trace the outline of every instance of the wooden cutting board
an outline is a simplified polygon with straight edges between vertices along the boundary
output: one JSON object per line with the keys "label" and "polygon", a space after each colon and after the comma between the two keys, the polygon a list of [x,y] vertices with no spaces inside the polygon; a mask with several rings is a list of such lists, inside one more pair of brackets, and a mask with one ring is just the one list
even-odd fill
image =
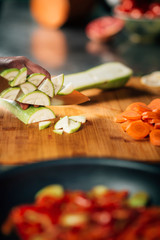
{"label": "wooden cutting board", "polygon": [[150,144],[148,140],[142,141],[135,141],[128,136],[121,128],[121,126],[113,121],[115,116],[126,108],[131,103],[137,101],[141,101],[148,103],[156,97],[159,97],[159,89],[144,88],[144,86],[140,84],[139,78],[132,78],[124,88],[116,90],[106,91],[102,91],[98,89],[87,90],[82,92],[90,97],[91,101],[85,104],[60,107],[55,107],[54,111],[57,117],[85,114],[87,118],[87,121],[78,132],[71,134],[66,134],[60,135],[53,133],[53,126],[56,119],[52,122],[52,126],[50,128],[39,131],[38,127],[38,123],[27,125],[24,124],[8,112],[0,108],[0,164],[8,165],[9,164],[22,164],[59,158],[78,157],[107,157],[124,159],[153,162],[160,162],[160,147],[156,147]]}

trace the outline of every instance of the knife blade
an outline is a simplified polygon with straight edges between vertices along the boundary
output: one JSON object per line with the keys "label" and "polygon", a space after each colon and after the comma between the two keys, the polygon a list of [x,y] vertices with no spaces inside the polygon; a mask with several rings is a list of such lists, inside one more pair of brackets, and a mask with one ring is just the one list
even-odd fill
{"label": "knife blade", "polygon": [[58,106],[69,105],[73,105],[80,104],[91,100],[85,95],[75,90],[73,92],[67,95],[58,95],[54,96],[51,100],[51,105],[49,106]]}

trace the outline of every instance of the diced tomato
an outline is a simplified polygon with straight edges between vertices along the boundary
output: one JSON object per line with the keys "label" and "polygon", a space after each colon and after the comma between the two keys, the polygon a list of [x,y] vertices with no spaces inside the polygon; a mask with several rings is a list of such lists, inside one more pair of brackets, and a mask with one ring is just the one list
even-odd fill
{"label": "diced tomato", "polygon": [[102,193],[104,194],[95,195],[91,196],[83,191],[65,191],[63,199],[55,199],[50,196],[44,196],[36,199],[35,203],[31,205],[25,205],[19,206],[13,209],[9,216],[9,219],[15,228],[21,240],[90,240],[160,240],[160,207],[152,207],[148,208],[146,207],[132,208],[127,204],[128,196],[128,191],[122,191],[108,190]]}

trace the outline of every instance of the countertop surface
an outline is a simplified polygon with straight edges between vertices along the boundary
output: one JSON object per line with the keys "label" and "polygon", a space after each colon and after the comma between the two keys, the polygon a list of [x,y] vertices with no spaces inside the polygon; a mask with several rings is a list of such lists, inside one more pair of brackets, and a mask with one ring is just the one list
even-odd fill
{"label": "countertop surface", "polygon": [[[1,112],[1,130],[4,137],[5,141],[1,137],[1,163],[6,164],[27,163],[27,153],[29,162],[33,162],[50,158],[87,156],[108,157],[112,157],[143,161],[160,162],[160,149],[150,145],[148,141],[142,142],[135,142],[124,135],[118,125],[112,123],[116,114],[125,109],[128,104],[134,101],[146,101],[147,104],[152,98],[160,96],[158,92],[153,93],[137,88],[137,84],[138,78],[133,78],[127,87],[120,90],[105,92],[101,92],[98,90],[90,90],[86,92],[91,98],[90,104],[58,109],[54,110],[60,117],[64,114],[69,114],[73,115],[86,113],[89,120],[80,131],[71,136],[56,136],[51,134],[51,130],[45,130],[41,133],[36,125],[30,126],[26,126],[6,112]],[[23,55],[37,63],[48,69],[52,75],[62,73],[67,74],[82,71],[105,62],[115,61],[119,61],[127,65],[133,69],[135,76],[145,74],[156,70],[160,70],[159,60],[160,52],[160,46],[156,44],[147,45],[137,44],[130,42],[124,31],[119,34],[110,42],[103,44],[99,44],[88,40],[82,27],[73,28],[66,26],[58,30],[53,30],[45,29],[37,25],[30,15],[29,10],[21,4],[17,5],[12,0],[4,1],[0,22],[0,30],[1,34],[0,41],[0,56],[8,56]],[[47,149],[42,148],[46,145],[45,141],[51,141]],[[36,141],[43,146],[36,147]],[[23,145],[28,153],[23,152]],[[55,140],[55,145],[51,151],[53,144]],[[88,139],[92,145],[88,145]],[[123,147],[125,143],[126,153]],[[105,142],[106,138],[110,143]],[[8,151],[12,148],[12,153]],[[60,146],[64,143],[64,147]],[[6,125],[8,120],[9,125]],[[102,135],[106,129],[107,131]]]}

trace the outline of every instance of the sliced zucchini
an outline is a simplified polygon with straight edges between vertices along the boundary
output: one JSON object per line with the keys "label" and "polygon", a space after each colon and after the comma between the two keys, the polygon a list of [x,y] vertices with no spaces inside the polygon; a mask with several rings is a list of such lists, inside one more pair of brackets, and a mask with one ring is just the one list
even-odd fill
{"label": "sliced zucchini", "polygon": [[11,81],[18,75],[19,71],[19,69],[15,68],[9,68],[11,69],[7,69],[1,72],[0,76],[1,76],[9,81]]}
{"label": "sliced zucchini", "polygon": [[68,127],[68,123],[69,119],[68,116],[66,116],[62,118],[58,121],[56,123],[54,126],[55,131],[56,130],[63,129],[65,126]]}
{"label": "sliced zucchini", "polygon": [[38,89],[43,92],[47,94],[48,96],[53,97],[54,95],[54,87],[52,82],[48,78],[46,79],[39,85]]}
{"label": "sliced zucchini", "polygon": [[64,195],[64,190],[62,186],[58,184],[52,184],[54,185],[49,185],[43,188],[39,191],[36,193],[35,198],[41,198],[39,197],[49,196],[57,198],[62,198]]}
{"label": "sliced zucchini", "polygon": [[146,206],[149,200],[149,195],[145,192],[138,192],[134,194],[128,199],[128,205],[131,207],[142,207]]}
{"label": "sliced zucchini", "polygon": [[17,102],[9,100],[7,100],[0,98],[0,105],[13,114],[20,120],[26,124],[34,123],[36,122],[43,121],[51,119],[53,119],[56,117],[53,111],[50,109],[46,107],[40,107],[36,108],[32,106],[25,110],[22,109]]}
{"label": "sliced zucchini", "polygon": [[117,88],[122,87],[128,81],[132,74],[132,70],[121,63],[117,62],[109,62],[111,63],[106,63],[90,69],[86,71],[68,75],[64,76],[64,85],[65,85],[71,82],[73,84],[73,88],[77,90],[82,90],[92,88],[100,88],[104,89]]}
{"label": "sliced zucchini", "polygon": [[62,135],[63,134],[63,130],[61,129],[56,129],[58,130],[54,129],[53,132],[57,134]]}
{"label": "sliced zucchini", "polygon": [[43,80],[45,77],[45,75],[40,73],[34,73],[30,75],[27,79],[28,81],[32,83],[36,86],[40,86],[39,85]]}
{"label": "sliced zucchini", "polygon": [[15,78],[11,81],[9,83],[11,87],[17,86],[25,82],[26,82],[27,74],[27,69],[25,66],[23,69],[22,67],[19,71],[19,72]]}
{"label": "sliced zucchini", "polygon": [[51,123],[51,121],[42,121],[44,122],[39,122],[39,130],[42,130],[49,127]]}
{"label": "sliced zucchini", "polygon": [[63,128],[64,132],[69,133],[73,133],[77,131],[78,131],[81,126],[81,123],[80,122],[76,122],[70,119],[69,118],[68,125],[69,126],[64,126]]}
{"label": "sliced zucchini", "polygon": [[62,88],[64,81],[64,74],[60,74],[60,75],[53,77],[51,77],[51,80],[54,86],[55,94],[56,96]]}
{"label": "sliced zucchini", "polygon": [[25,94],[23,94],[16,100],[19,101],[19,102],[33,105],[48,106],[50,105],[50,98],[44,93],[40,91],[36,90],[36,91],[23,95]]}
{"label": "sliced zucchini", "polygon": [[73,86],[73,84],[72,83],[68,83],[67,85],[62,87],[62,88],[58,93],[58,95],[68,95],[72,93],[74,89]]}
{"label": "sliced zucchini", "polygon": [[5,99],[14,100],[15,100],[17,96],[20,91],[20,87],[15,87],[11,88],[8,88],[1,92],[0,97]]}
{"label": "sliced zucchini", "polygon": [[73,133],[77,131],[78,131],[81,126],[81,123],[79,122],[74,121],[68,118],[70,117],[66,116],[62,118],[55,124],[54,129],[57,130],[62,129],[64,132],[69,133]]}
{"label": "sliced zucchini", "polygon": [[20,85],[20,87],[23,93],[26,94],[27,94],[36,90],[37,89],[35,85],[27,81],[26,82]]}
{"label": "sliced zucchini", "polygon": [[78,115],[80,116],[70,116],[69,119],[70,119],[77,122],[84,123],[86,122],[86,117],[82,115]]}

